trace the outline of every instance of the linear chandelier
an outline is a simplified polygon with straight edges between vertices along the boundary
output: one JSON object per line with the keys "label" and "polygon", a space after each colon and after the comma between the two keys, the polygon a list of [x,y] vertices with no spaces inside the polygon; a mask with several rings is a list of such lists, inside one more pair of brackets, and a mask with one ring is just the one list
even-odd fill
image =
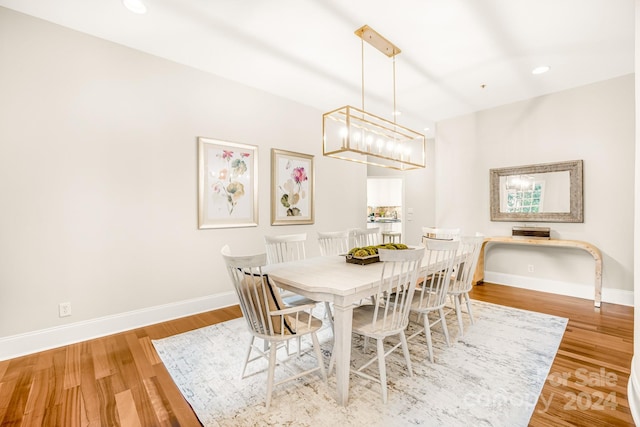
{"label": "linear chandelier", "polygon": [[[356,35],[361,38],[362,50],[362,108],[359,109],[348,105],[323,114],[323,152],[325,156],[398,170],[409,170],[425,167],[425,135],[397,124],[395,119],[397,115],[395,85],[395,56],[401,52],[399,48],[394,45],[370,27],[366,25],[355,31]],[[388,120],[364,111],[364,45],[365,41],[389,57],[393,59],[393,121]]]}

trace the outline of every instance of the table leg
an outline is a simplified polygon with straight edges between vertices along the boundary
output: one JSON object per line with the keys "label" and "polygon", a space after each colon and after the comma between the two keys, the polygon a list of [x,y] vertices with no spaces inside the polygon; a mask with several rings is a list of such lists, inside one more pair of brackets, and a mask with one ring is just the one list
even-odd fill
{"label": "table leg", "polygon": [[480,250],[479,257],[477,263],[476,269],[474,273],[473,284],[476,285],[484,281],[484,264],[485,248],[487,241],[484,241]]}
{"label": "table leg", "polygon": [[601,308],[602,290],[602,259],[599,255],[597,256],[594,255],[595,263],[595,291],[594,304],[595,308]]}
{"label": "table leg", "polygon": [[335,357],[337,398],[336,398],[338,405],[347,406],[348,400],[349,388],[350,366],[352,323],[353,305],[349,304],[345,307],[334,304],[334,347]]}

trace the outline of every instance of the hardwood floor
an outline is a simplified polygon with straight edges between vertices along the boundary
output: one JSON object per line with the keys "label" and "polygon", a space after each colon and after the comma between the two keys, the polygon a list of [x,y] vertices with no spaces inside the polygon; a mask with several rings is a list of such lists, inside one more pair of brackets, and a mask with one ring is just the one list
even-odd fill
{"label": "hardwood floor", "polygon": [[[2,426],[199,426],[199,422],[160,362],[151,343],[151,339],[157,339],[238,317],[240,312],[237,306],[167,322],[6,361],[0,362],[0,421]],[[618,426],[633,425],[627,402],[627,385],[633,348],[633,308],[604,303],[599,312],[595,311],[591,301],[490,284],[474,287],[472,298],[479,300],[566,317],[570,319],[558,352],[530,422],[530,426]]]}
{"label": "hardwood floor", "polygon": [[532,291],[506,286],[485,284],[475,287],[470,295],[474,299],[568,318],[569,322],[530,422],[529,426],[634,426],[627,399],[627,388],[633,351],[633,307],[604,303],[599,311],[594,310],[593,301]]}

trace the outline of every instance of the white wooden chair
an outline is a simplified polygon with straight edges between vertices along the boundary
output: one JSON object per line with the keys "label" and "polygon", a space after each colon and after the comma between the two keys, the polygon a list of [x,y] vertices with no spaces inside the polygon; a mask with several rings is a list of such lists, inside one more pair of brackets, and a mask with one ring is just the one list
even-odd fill
{"label": "white wooden chair", "polygon": [[[325,382],[327,378],[317,333],[322,325],[322,321],[312,316],[311,311],[313,304],[290,307],[286,306],[279,297],[277,290],[273,289],[267,276],[263,274],[262,268],[266,263],[266,254],[247,256],[232,256],[229,247],[225,246],[221,251],[240,303],[240,307],[251,335],[249,346],[244,363],[241,376],[244,380],[248,364],[261,358],[268,359],[266,409],[270,406],[273,388],[281,384],[318,371]],[[277,361],[277,349],[292,339],[299,339],[306,336],[310,336],[318,363],[316,367],[298,373],[274,383],[275,366],[283,361]],[[263,349],[255,344],[256,337],[264,341]],[[253,352],[257,353],[252,359]]]}
{"label": "white wooden chair", "polygon": [[[300,233],[298,234],[267,236],[264,237],[266,250],[267,260],[269,264],[273,264],[291,261],[301,260],[306,258],[305,244],[307,239],[307,233]],[[293,305],[316,304],[316,301],[295,293],[281,289],[281,296],[287,305]],[[333,318],[330,303],[325,300],[325,313],[328,317],[330,321],[333,330]]]}
{"label": "white wooden chair", "polygon": [[351,230],[351,233],[354,247],[374,246],[381,244],[381,232],[379,227],[373,227],[375,228],[359,229],[355,229]]}
{"label": "white wooden chair", "polygon": [[[408,338],[410,340],[424,332],[428,347],[430,362],[434,361],[431,333],[431,328],[440,322],[447,345],[450,344],[444,309],[446,303],[448,288],[450,283],[459,246],[459,241],[453,240],[440,240],[426,239],[425,244],[425,265],[436,265],[440,267],[438,273],[431,274],[423,279],[418,283],[411,307],[411,313],[416,316],[415,323],[422,326]],[[432,313],[440,314],[437,320],[432,321],[428,316]]]}
{"label": "white wooden chair", "polygon": [[[421,244],[424,246],[426,240],[460,240],[460,228],[448,228],[426,227],[422,227],[422,233]],[[454,264],[453,274],[456,274],[458,265]]]}
{"label": "white wooden chair", "polygon": [[321,256],[331,256],[345,254],[349,251],[349,236],[348,231],[338,231],[336,232],[318,232],[318,240]]}
{"label": "white wooden chair", "polygon": [[[384,263],[381,275],[381,279],[375,299],[378,304],[370,305],[364,305],[354,308],[353,313],[352,333],[361,335],[365,338],[375,339],[377,351],[375,356],[359,367],[350,369],[352,373],[376,382],[380,383],[383,403],[387,403],[387,379],[385,358],[398,348],[402,348],[409,376],[413,376],[412,367],[405,332],[409,322],[409,316],[417,279],[424,253],[424,248],[412,250],[391,250],[379,249],[380,260]],[[384,340],[392,336],[398,336],[401,341],[385,351],[384,346]],[[364,371],[377,360],[379,371],[379,379]],[[330,361],[329,373],[333,369],[333,355]]]}
{"label": "white wooden chair", "polygon": [[460,237],[460,228],[448,228],[426,227],[422,227],[422,240],[423,244],[426,239],[439,240],[458,240]]}
{"label": "white wooden chair", "polygon": [[473,285],[473,277],[477,264],[481,248],[484,240],[484,236],[480,235],[474,236],[462,236],[460,239],[460,252],[466,255],[461,260],[457,267],[454,267],[455,273],[449,285],[448,295],[453,298],[459,329],[459,337],[463,337],[463,323],[461,307],[463,300],[466,304],[468,317],[473,326],[474,322],[469,293]]}
{"label": "white wooden chair", "polygon": [[264,237],[265,241],[267,260],[269,264],[274,264],[289,261],[306,259],[305,243],[307,239],[307,233],[300,233],[298,234],[267,236]]}

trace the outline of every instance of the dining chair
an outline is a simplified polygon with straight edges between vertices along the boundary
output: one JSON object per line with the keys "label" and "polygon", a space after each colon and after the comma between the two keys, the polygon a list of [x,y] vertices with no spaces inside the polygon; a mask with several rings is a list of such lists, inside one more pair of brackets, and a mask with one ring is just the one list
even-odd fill
{"label": "dining chair", "polygon": [[426,227],[422,227],[422,239],[423,243],[426,239],[439,240],[455,240],[459,239],[460,235],[460,228],[448,228]]}
{"label": "dining chair", "polygon": [[337,231],[335,232],[318,232],[318,240],[321,256],[331,256],[345,254],[349,251],[349,236],[348,231]]}
{"label": "dining chair", "polygon": [[356,229],[351,230],[351,233],[354,247],[374,246],[381,244],[381,233],[379,227],[372,227],[374,228]]}
{"label": "dining chair", "polygon": [[[380,249],[378,253],[383,264],[380,280],[375,298],[376,303],[372,305],[362,305],[354,308],[352,318],[352,333],[376,340],[376,355],[358,367],[352,368],[351,372],[364,378],[380,383],[383,403],[387,402],[387,387],[386,358],[401,346],[409,375],[413,377],[413,372],[405,332],[409,322],[409,315],[419,271],[424,253],[424,247],[413,250],[394,250]],[[385,352],[384,343],[385,339],[394,336],[398,336],[400,341]],[[375,378],[365,370],[377,360],[379,377]],[[331,361],[329,371],[333,368]]]}
{"label": "dining chair", "polygon": [[266,248],[267,260],[269,264],[274,264],[289,261],[305,259],[306,258],[305,243],[307,239],[307,233],[300,233],[297,234],[265,236],[264,239]]}
{"label": "dining chair", "polygon": [[[327,378],[317,333],[323,322],[311,314],[314,304],[303,305],[291,307],[286,306],[262,269],[267,263],[265,254],[246,256],[232,256],[228,245],[224,245],[221,251],[237,295],[242,313],[251,334],[251,338],[242,369],[241,378],[246,378],[245,372],[250,363],[263,358],[268,360],[266,408],[269,409],[272,397],[272,391],[274,387],[312,373],[319,371],[322,378],[326,383]],[[275,366],[284,362],[277,358],[278,349],[293,339],[299,339],[307,336],[311,337],[314,352],[318,362],[317,366],[290,376],[274,383]],[[264,344],[262,348],[255,344],[255,338],[263,340]],[[254,375],[262,370],[249,374]],[[255,352],[255,357],[250,356]]]}
{"label": "dining chair", "polygon": [[453,299],[458,323],[459,331],[458,337],[462,337],[464,333],[463,330],[463,321],[461,307],[463,300],[466,304],[468,316],[471,324],[474,324],[473,316],[469,293],[473,285],[473,277],[478,261],[482,245],[484,240],[484,236],[480,235],[474,236],[461,236],[460,241],[460,253],[464,254],[457,266],[456,270],[449,285],[448,294]]}
{"label": "dining chair", "polygon": [[[306,258],[306,252],[305,245],[307,238],[307,233],[298,233],[300,234],[278,235],[268,235],[264,237],[266,250],[267,260],[268,264],[274,264],[291,261],[302,260]],[[280,289],[281,296],[287,305],[295,305],[316,304],[317,301],[292,292]],[[324,301],[325,310],[325,314],[329,319],[332,328],[333,330],[333,317],[329,301]]]}
{"label": "dining chair", "polygon": [[[431,334],[431,328],[440,323],[447,345],[450,344],[444,309],[446,303],[449,284],[453,273],[453,268],[458,252],[460,242],[456,240],[445,240],[425,239],[425,250],[424,265],[436,266],[438,272],[420,279],[413,297],[411,308],[411,314],[415,316],[413,322],[420,327],[407,338],[410,340],[424,332],[426,338],[430,361],[434,363],[434,358]],[[438,319],[432,321],[429,316],[432,312],[439,315]]]}
{"label": "dining chair", "polygon": [[[426,240],[460,240],[460,228],[448,228],[426,227],[422,227],[422,235],[421,242],[423,246]],[[454,264],[453,274],[456,274],[458,265]]]}

